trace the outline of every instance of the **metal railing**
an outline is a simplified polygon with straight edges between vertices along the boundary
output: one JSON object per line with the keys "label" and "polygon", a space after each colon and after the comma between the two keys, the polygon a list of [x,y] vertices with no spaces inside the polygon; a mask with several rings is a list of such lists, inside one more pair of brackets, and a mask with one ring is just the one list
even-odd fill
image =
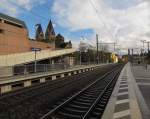
{"label": "metal railing", "polygon": [[14,66],[13,69],[13,74],[16,75],[24,75],[33,73],[48,72],[52,71],[65,70],[72,67],[72,66],[67,65],[65,64],[60,63],[56,64],[37,64],[35,68],[35,65],[24,65]]}
{"label": "metal railing", "polygon": [[0,67],[0,78],[8,77],[17,76],[21,76],[33,74],[42,73],[52,72],[59,71],[57,72],[64,70],[76,68],[86,67],[88,66],[97,65],[96,63],[92,62],[88,63],[90,62],[82,63],[77,62],[73,65],[71,65],[63,63],[47,64],[36,64],[36,67],[35,64],[22,65],[10,66],[4,67]]}
{"label": "metal railing", "polygon": [[26,74],[35,73],[45,72],[56,71],[69,69],[77,67],[85,66],[96,65],[96,63],[90,62],[92,63],[87,62],[79,64],[81,63],[77,62],[76,64],[72,65],[67,64],[63,63],[47,64],[36,64],[36,67],[34,64],[30,65],[22,65],[14,66],[13,69],[14,75]]}

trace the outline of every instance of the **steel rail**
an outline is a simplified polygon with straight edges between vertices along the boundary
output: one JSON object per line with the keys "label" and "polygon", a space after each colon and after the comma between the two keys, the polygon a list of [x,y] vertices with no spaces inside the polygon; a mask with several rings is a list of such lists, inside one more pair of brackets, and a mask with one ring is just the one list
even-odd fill
{"label": "steel rail", "polygon": [[[91,87],[100,81],[108,76],[115,71],[113,70],[115,69],[111,70],[111,71],[106,73],[101,77],[99,78],[91,84],[84,88],[82,90],[75,94],[70,98],[64,102],[59,105],[55,108],[50,111],[46,114],[39,119],[51,119],[52,114],[53,115],[67,104],[69,104],[69,102],[76,98],[82,93],[83,93]],[[93,109],[96,104],[102,96],[109,86],[116,76],[117,75],[113,76],[112,80],[106,85],[104,89],[100,94],[98,97],[90,107],[83,117],[81,118],[83,119],[87,118],[88,114],[92,111],[90,110]],[[118,67],[117,68],[118,70]],[[120,70],[120,67],[119,68]],[[116,72],[116,69],[115,70]]]}
{"label": "steel rail", "polygon": [[[49,84],[39,85],[25,89],[26,90],[17,91],[17,92],[6,95],[0,96],[0,103],[1,107],[0,110],[3,112],[0,114],[0,118],[2,114],[2,116],[6,117],[8,114],[4,114],[8,112],[9,114],[10,116],[8,118],[11,119],[15,119],[12,117],[11,116],[14,115],[16,119],[24,118],[21,116],[24,116],[24,112],[20,111],[26,109],[24,110],[30,111],[29,107],[27,106],[34,106],[36,105],[32,104],[33,101],[31,100],[35,100],[38,95],[39,97],[38,104],[41,103],[40,100],[43,102],[43,100],[48,100],[46,99],[41,99],[42,95],[46,95],[50,93],[48,92],[56,92],[54,91],[63,87],[65,88],[64,86],[68,86],[69,85],[75,87],[76,84],[81,84],[85,83],[83,82],[85,79],[86,83],[87,84],[88,84],[94,81],[95,79],[94,80],[90,80],[93,77],[98,77],[99,72],[99,68],[89,73],[84,73],[77,75],[76,75],[69,77],[73,80],[69,83],[68,80],[66,83],[64,79],[63,81],[62,79],[61,84],[58,80],[58,85],[54,85],[57,83],[55,82]],[[21,109],[21,105],[22,107],[24,104],[25,108]],[[104,72],[105,72],[109,69],[106,68]],[[42,112],[43,115],[46,112]],[[41,116],[42,115],[39,115],[39,119]],[[37,117],[38,119],[38,115],[36,113]],[[88,80],[86,80],[87,78]],[[4,111],[5,109],[5,113]],[[9,112],[10,110],[10,114]],[[30,113],[29,111],[28,113]],[[30,115],[32,115],[31,113]],[[34,113],[33,115],[35,115]],[[62,83],[63,82],[65,83]],[[83,83],[80,83],[81,82]],[[17,115],[19,116],[16,116]]]}
{"label": "steel rail", "polygon": [[89,115],[95,106],[102,97],[103,95],[109,87],[113,81],[114,81],[116,77],[119,73],[118,71],[117,74],[113,76],[113,78],[111,80],[102,92],[99,96],[91,106],[87,112],[82,119],[87,119]]}

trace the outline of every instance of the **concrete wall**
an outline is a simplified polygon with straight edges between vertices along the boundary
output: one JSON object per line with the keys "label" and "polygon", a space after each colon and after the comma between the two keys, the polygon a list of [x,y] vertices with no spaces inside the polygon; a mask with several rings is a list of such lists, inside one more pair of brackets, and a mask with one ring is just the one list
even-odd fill
{"label": "concrete wall", "polygon": [[0,67],[0,77],[13,76],[13,68],[11,67]]}
{"label": "concrete wall", "polygon": [[[27,63],[32,62],[35,60],[35,53],[33,52],[28,52],[24,53],[19,53],[7,55],[0,55],[0,66],[13,66],[19,64]],[[69,54],[70,54],[76,51],[75,49],[65,49],[61,50],[53,50],[55,51],[48,50],[44,50],[37,52],[37,56],[36,59],[39,60],[46,59],[50,58],[64,55]]]}

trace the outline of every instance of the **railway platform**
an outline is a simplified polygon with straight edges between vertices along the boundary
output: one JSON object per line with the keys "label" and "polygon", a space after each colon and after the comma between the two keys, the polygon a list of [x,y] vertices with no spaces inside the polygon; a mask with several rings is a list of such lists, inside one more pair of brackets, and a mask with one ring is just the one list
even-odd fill
{"label": "railway platform", "polygon": [[129,63],[127,63],[121,72],[115,87],[107,105],[103,115],[102,119],[149,119],[150,117],[150,75],[150,69],[143,66],[134,66]]}
{"label": "railway platform", "polygon": [[107,64],[99,64],[97,65],[80,65],[72,67],[67,69],[63,69],[62,71],[62,69],[54,71],[50,71],[46,72],[29,74],[25,75],[21,75],[8,77],[0,78],[0,94],[2,94],[13,91],[17,89],[17,90],[22,88],[31,86],[38,83],[44,83],[50,80],[54,80],[58,78],[61,78],[69,76],[74,75],[81,73],[86,72],[93,70],[98,67],[100,66],[109,65]]}

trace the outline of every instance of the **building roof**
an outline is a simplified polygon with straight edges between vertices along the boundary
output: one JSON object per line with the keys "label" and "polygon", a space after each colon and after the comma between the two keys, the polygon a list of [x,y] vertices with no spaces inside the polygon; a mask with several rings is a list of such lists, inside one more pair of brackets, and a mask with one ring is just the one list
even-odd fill
{"label": "building roof", "polygon": [[6,15],[2,13],[0,13],[0,18],[14,23],[21,25],[25,28],[27,28],[27,27],[24,21],[20,20],[10,16]]}

